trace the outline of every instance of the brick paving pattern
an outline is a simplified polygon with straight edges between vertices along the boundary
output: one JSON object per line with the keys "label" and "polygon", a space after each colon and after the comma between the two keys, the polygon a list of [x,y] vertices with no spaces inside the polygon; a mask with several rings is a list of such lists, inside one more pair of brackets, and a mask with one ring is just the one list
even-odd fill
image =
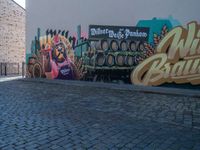
{"label": "brick paving pattern", "polygon": [[153,150],[200,150],[200,100],[199,98],[145,93],[141,93],[132,91],[115,90],[103,88],[97,88],[85,86],[69,86],[57,84],[40,83],[32,82],[18,81],[0,82],[0,150],[49,150],[88,149],[95,150],[114,149]]}

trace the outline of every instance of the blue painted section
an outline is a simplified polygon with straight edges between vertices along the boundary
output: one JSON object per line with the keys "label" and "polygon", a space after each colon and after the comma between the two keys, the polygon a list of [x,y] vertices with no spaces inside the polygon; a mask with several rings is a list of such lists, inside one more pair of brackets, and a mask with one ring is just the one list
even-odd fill
{"label": "blue painted section", "polygon": [[140,20],[137,24],[138,27],[146,27],[150,28],[149,35],[149,37],[148,42],[153,45],[154,44],[153,40],[154,36],[153,35],[155,34],[160,35],[163,27],[164,26],[166,25],[168,30],[170,30],[174,27],[173,26],[169,19],[160,19],[154,18],[151,20]]}
{"label": "blue painted section", "polygon": [[[75,56],[80,57],[82,57],[85,52],[86,52],[87,48],[87,44],[84,44],[75,48]],[[77,37],[78,37],[76,45],[79,45],[84,42],[82,38],[81,40],[81,25],[78,25],[77,28]]]}

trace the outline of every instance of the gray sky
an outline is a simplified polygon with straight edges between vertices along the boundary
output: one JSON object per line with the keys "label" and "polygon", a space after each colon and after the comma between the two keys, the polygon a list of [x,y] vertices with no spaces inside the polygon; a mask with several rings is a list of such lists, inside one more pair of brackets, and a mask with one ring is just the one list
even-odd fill
{"label": "gray sky", "polygon": [[200,0],[137,0],[26,0],[26,18],[27,28],[26,30],[27,50],[30,50],[30,45],[31,41],[37,33],[37,28],[41,28],[42,34],[48,29],[54,29],[69,30],[72,35],[76,33],[77,25],[81,24],[82,30],[87,33],[89,24],[108,25],[135,26],[139,20],[148,20],[154,17],[161,18],[167,18],[171,15],[175,19],[177,19],[182,25],[186,25],[189,22],[195,20],[200,23],[200,17],[199,12]]}

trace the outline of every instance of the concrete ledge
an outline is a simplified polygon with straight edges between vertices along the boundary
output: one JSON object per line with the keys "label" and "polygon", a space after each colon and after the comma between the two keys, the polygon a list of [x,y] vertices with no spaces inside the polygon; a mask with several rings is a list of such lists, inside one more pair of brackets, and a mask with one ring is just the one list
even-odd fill
{"label": "concrete ledge", "polygon": [[163,94],[181,96],[193,97],[200,98],[200,93],[198,90],[184,89],[177,88],[163,87],[157,87],[143,86],[124,84],[117,84],[109,83],[91,82],[83,81],[65,80],[57,80],[39,79],[35,79],[27,78],[25,79],[21,79],[21,81],[28,82],[35,82],[42,83],[55,84],[70,85],[82,87],[88,87],[105,88],[109,89],[126,90],[140,92],[146,93]]}
{"label": "concrete ledge", "polygon": [[0,82],[10,81],[20,79],[24,78],[21,76],[0,76]]}

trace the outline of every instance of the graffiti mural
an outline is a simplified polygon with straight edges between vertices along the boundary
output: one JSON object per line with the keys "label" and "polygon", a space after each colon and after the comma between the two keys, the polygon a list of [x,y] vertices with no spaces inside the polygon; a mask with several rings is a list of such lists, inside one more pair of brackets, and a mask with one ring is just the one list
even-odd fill
{"label": "graffiti mural", "polygon": [[89,28],[89,39],[81,37],[81,30],[78,26],[78,32],[77,37],[68,37],[69,32],[52,30],[47,30],[45,36],[40,36],[40,29],[38,29],[38,33],[35,39],[32,43],[31,56],[28,57],[28,70],[29,76],[35,78],[40,77],[44,77],[50,79],[60,79],[75,80],[80,79],[90,81],[115,82],[120,80],[129,84],[130,80],[130,73],[138,63],[147,57],[145,49],[145,42],[147,42],[149,33],[149,28],[141,27],[133,27],[111,26],[107,26],[91,25]]}
{"label": "graffiti mural", "polygon": [[172,82],[180,84],[186,83],[190,83],[194,85],[200,84],[200,28],[197,22],[193,21],[193,22],[188,23],[187,28],[184,28],[180,26],[174,28],[167,34],[163,36],[161,41],[157,43],[155,56],[153,55],[145,60],[135,68],[131,76],[132,81],[134,84],[151,85],[160,85],[164,83],[172,83]]}
{"label": "graffiti mural", "polygon": [[77,79],[77,80],[82,78],[84,74],[84,70],[81,67],[81,60],[77,60],[74,55],[74,49],[73,49],[75,41],[76,41],[75,37],[72,37],[68,38],[68,30],[67,32],[63,31],[61,35],[60,32],[56,33],[56,29],[53,33],[51,29],[51,31],[47,31],[45,36],[40,36],[40,29],[38,29],[38,34],[34,41],[32,43],[31,57],[28,58],[28,73],[30,77],[36,78],[41,77],[45,77],[49,79],[60,79],[73,80]]}
{"label": "graffiti mural", "polygon": [[199,58],[200,52],[199,48],[200,42],[200,28],[196,21],[190,22],[186,28],[179,26],[173,26],[169,19],[157,19],[153,18],[152,20],[140,20],[136,26],[120,26],[98,25],[90,25],[88,35],[81,31],[81,26],[78,26],[77,30],[77,34],[71,34],[77,36],[69,36],[69,31],[53,30],[46,30],[46,35],[42,35],[39,28],[37,34],[32,42],[31,53],[27,58],[27,72],[29,77],[36,78],[41,78],[71,80],[78,80],[119,83],[123,83],[156,86],[166,83],[182,83],[200,84],[199,69],[200,60]]}

